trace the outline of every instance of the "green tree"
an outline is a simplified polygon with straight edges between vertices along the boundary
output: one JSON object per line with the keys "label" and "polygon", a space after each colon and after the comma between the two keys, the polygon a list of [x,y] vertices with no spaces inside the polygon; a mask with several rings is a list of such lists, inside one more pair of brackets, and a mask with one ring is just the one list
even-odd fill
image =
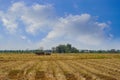
{"label": "green tree", "polygon": [[55,50],[52,52],[63,53],[78,53],[80,51],[76,48],[71,46],[71,44],[63,45],[59,44],[61,45],[58,45],[56,48],[55,46],[53,50]]}

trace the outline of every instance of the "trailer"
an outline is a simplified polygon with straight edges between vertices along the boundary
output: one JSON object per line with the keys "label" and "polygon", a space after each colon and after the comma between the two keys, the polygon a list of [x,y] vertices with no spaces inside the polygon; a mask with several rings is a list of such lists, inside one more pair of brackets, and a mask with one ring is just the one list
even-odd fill
{"label": "trailer", "polygon": [[39,51],[41,52],[38,51],[34,53],[37,55],[51,55],[51,51]]}

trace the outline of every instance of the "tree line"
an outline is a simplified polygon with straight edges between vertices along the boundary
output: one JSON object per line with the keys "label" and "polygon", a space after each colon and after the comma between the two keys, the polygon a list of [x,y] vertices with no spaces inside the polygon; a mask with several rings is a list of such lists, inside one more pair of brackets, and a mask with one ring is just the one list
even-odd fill
{"label": "tree line", "polygon": [[27,50],[29,49],[25,50],[0,50],[0,53],[31,53],[42,52],[46,52],[59,53],[120,53],[120,50],[110,49],[112,50],[86,50],[88,49],[84,50],[80,50],[74,47],[70,44],[61,44],[57,46],[52,48],[51,50],[43,50],[39,49],[33,50]]}

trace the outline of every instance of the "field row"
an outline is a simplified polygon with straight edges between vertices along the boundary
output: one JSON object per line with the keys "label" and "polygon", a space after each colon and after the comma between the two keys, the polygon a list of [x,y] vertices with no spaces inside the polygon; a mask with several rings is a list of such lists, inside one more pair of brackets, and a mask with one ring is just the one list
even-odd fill
{"label": "field row", "polygon": [[94,53],[96,54],[90,54],[92,53],[87,54],[83,53],[85,54],[81,53],[80,55],[80,53],[76,54],[78,53],[74,54],[69,54],[71,53],[65,54],[52,54],[51,56],[47,55],[49,56],[42,55],[44,56],[40,56],[30,53],[32,54],[14,54],[10,53],[12,54],[6,53],[8,54],[0,54],[0,61],[10,61],[8,60],[13,61],[24,61],[35,60],[39,60],[43,61],[47,60],[45,61],[56,60],[72,60],[87,59],[120,59],[120,54],[111,54],[113,53],[109,54],[100,54]]}
{"label": "field row", "polygon": [[80,59],[78,60],[58,60],[42,61],[38,60],[20,61],[0,61],[0,80],[119,80],[120,78],[120,60],[118,59]]}

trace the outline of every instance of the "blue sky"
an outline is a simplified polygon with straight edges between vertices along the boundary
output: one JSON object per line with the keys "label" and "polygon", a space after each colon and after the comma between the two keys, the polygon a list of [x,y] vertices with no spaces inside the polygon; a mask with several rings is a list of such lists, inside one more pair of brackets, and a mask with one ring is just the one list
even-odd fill
{"label": "blue sky", "polygon": [[110,49],[114,48],[116,49],[120,49],[120,31],[119,33],[120,27],[120,15],[119,17],[120,11],[120,1],[118,0],[92,0],[94,1],[88,0],[0,0],[0,49],[38,49],[36,48],[44,47],[44,49],[49,49],[59,44],[64,44],[69,43],[78,48],[79,49]]}

